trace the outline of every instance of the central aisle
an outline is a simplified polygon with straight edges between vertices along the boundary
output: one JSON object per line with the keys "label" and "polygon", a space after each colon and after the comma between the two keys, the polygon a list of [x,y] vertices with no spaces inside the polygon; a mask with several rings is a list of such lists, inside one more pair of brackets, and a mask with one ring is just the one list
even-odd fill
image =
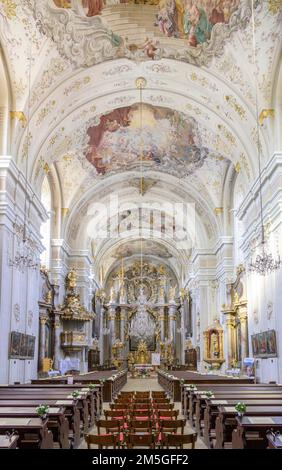
{"label": "central aisle", "polygon": [[126,384],[122,389],[122,391],[147,391],[151,390],[158,391],[163,391],[163,389],[158,383],[158,381],[156,377],[142,378],[131,378],[129,376]]}
{"label": "central aisle", "polygon": [[[143,378],[132,378],[128,377],[127,383],[122,389],[122,391],[162,391],[163,389],[159,384],[156,377],[152,377],[141,379]],[[202,440],[202,439],[198,437],[195,447],[197,449],[208,449]],[[187,423],[184,429],[184,433],[189,433],[195,431],[191,427],[188,422]],[[180,418],[182,417],[181,412],[181,406],[180,402],[175,402],[175,409],[179,409],[180,413]],[[81,449],[85,449],[87,444],[83,441],[79,447]],[[109,409],[109,403],[104,403],[103,406],[104,409]],[[90,433],[97,433],[95,425],[90,431]],[[190,448],[190,445],[186,446],[185,444],[184,448]]]}

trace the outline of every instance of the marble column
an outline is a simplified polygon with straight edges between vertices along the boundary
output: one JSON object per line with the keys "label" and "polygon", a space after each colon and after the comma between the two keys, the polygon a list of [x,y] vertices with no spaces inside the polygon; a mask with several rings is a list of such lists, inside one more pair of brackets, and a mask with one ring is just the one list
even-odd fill
{"label": "marble column", "polygon": [[103,306],[101,306],[100,315],[100,320],[99,339],[100,358],[100,365],[103,365],[104,363],[104,344],[105,340],[104,331],[104,325],[105,319],[104,321],[105,314],[105,310]]}
{"label": "marble column", "polygon": [[109,357],[110,361],[112,357],[112,346],[115,342],[116,338],[116,305],[114,304],[109,304],[108,308],[108,312],[109,330],[110,330],[109,335],[109,346],[110,358]]}
{"label": "marble column", "polygon": [[121,308],[120,315],[120,339],[124,346],[122,350],[122,354],[121,355],[123,359],[125,358],[126,354],[125,335],[125,325],[127,316],[126,314],[126,310],[125,308]]}
{"label": "marble column", "polygon": [[227,365],[228,369],[233,367],[233,362],[235,358],[234,343],[234,332],[235,324],[234,311],[232,310],[227,310],[223,312],[225,315],[226,334],[227,348],[227,355],[228,353],[227,361]]}
{"label": "marble column", "polygon": [[60,320],[58,316],[56,315],[55,314],[54,329],[54,360],[53,369],[55,370],[59,370],[60,352],[60,329],[61,325],[60,324]]}
{"label": "marble column", "polygon": [[248,322],[247,305],[245,301],[244,303],[240,303],[238,307],[238,317],[240,322],[241,330],[241,356],[242,360],[249,355],[248,338]]}
{"label": "marble column", "polygon": [[169,304],[168,310],[169,330],[168,339],[173,341],[174,347],[175,347],[176,337],[176,311],[177,307],[175,303],[174,304],[170,303],[172,304]]}
{"label": "marble column", "polygon": [[164,342],[165,338],[165,318],[164,307],[159,307],[159,314],[158,319],[159,317],[160,331],[160,341],[163,342]]}
{"label": "marble column", "polygon": [[47,318],[45,317],[40,317],[40,322],[39,341],[39,370],[41,370],[42,372],[43,366],[43,360],[45,357],[45,333],[45,327],[47,320]]}

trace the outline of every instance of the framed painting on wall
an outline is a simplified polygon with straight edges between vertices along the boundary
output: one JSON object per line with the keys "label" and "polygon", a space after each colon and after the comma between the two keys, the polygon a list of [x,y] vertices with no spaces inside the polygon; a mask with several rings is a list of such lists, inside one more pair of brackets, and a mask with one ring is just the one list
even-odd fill
{"label": "framed painting on wall", "polygon": [[9,356],[11,359],[20,358],[21,356],[21,347],[22,333],[14,331],[12,331],[10,337],[10,347]]}
{"label": "framed painting on wall", "polygon": [[267,331],[252,335],[251,337],[252,343],[253,356],[260,358],[277,357],[277,349],[276,334],[275,330],[267,330]]}

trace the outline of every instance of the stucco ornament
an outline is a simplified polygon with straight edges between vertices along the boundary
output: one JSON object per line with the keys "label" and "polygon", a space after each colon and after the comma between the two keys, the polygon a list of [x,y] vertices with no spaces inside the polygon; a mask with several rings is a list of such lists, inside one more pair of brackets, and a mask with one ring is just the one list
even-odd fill
{"label": "stucco ornament", "polygon": [[19,304],[15,304],[14,307],[13,311],[14,317],[17,323],[18,322],[20,321],[20,306]]}
{"label": "stucco ornament", "polygon": [[[50,37],[57,45],[59,51],[63,56],[71,61],[75,68],[82,67],[88,67],[100,62],[107,60],[124,57],[137,61],[142,60],[159,60],[163,58],[170,58],[191,63],[200,66],[208,65],[212,58],[223,53],[225,43],[230,36],[232,32],[246,27],[251,17],[251,0],[242,0],[235,11],[231,15],[228,23],[218,23],[213,27],[209,40],[194,47],[189,45],[188,41],[171,41],[165,36],[156,38],[148,36],[144,44],[132,44],[124,37],[118,35],[107,28],[103,22],[103,16],[99,15],[90,17],[85,15],[79,7],[79,2],[74,2],[72,7],[66,8],[60,8],[56,6],[53,0],[36,0],[34,8],[34,14],[41,31]],[[262,2],[257,0],[256,5]]]}
{"label": "stucco ornament", "polygon": [[273,303],[272,301],[268,301],[267,306],[267,319],[270,320],[272,316],[273,312]]}

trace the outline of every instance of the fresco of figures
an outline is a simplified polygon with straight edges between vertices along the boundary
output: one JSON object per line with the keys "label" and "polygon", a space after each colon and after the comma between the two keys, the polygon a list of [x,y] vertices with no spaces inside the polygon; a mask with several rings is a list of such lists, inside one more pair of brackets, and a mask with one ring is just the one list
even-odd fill
{"label": "fresco of figures", "polygon": [[231,16],[238,8],[240,0],[164,0],[160,0],[156,23],[159,27],[162,33],[169,37],[187,38],[189,45],[195,47],[199,44],[204,43],[210,39],[212,29],[216,24],[221,23],[228,24]]}
{"label": "fresco of figures", "polygon": [[86,16],[90,17],[98,15],[100,15],[103,7],[105,3],[104,0],[78,0],[75,2],[71,0],[53,0],[56,6],[60,8],[71,8],[75,6],[76,6],[75,3],[82,6],[83,9]]}
{"label": "fresco of figures", "polygon": [[193,118],[182,113],[163,107],[154,107],[150,105],[142,104],[142,133],[140,129],[140,103],[132,106],[120,108],[98,118],[98,124],[88,128],[89,145],[86,155],[87,160],[95,167],[98,174],[102,175],[118,171],[124,171],[139,168],[142,160],[143,170],[147,169],[161,171],[179,176],[190,174],[197,168],[201,167],[208,154],[208,149],[202,146],[200,134],[197,121]]}

